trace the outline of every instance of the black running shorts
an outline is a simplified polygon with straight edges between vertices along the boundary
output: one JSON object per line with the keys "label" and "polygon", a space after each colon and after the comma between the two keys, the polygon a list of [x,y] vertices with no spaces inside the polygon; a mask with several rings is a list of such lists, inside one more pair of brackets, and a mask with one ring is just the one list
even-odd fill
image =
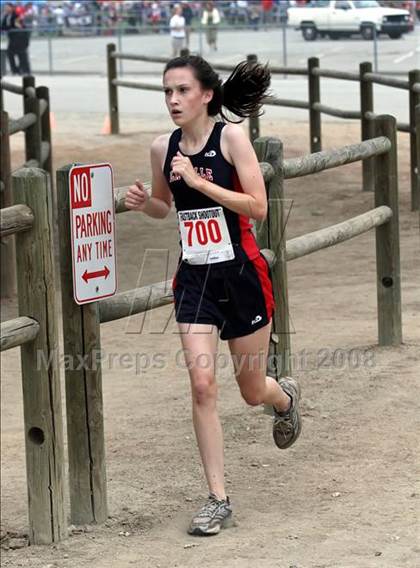
{"label": "black running shorts", "polygon": [[274,303],[270,270],[264,257],[260,254],[256,259],[223,267],[223,263],[217,263],[206,265],[190,265],[182,261],[179,265],[173,280],[173,288],[175,304],[176,322],[183,323],[214,324],[219,330],[221,339],[225,340],[244,336],[250,334],[270,323],[274,308]]}

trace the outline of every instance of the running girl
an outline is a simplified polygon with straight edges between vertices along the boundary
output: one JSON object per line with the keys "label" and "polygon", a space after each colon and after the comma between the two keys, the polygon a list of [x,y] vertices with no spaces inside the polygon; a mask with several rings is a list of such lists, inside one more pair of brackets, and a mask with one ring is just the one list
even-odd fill
{"label": "running girl", "polygon": [[216,406],[217,390],[214,363],[204,367],[195,363],[207,355],[206,361],[214,361],[217,350],[218,335],[228,342],[235,368],[236,379],[243,398],[250,405],[270,404],[274,410],[273,434],[276,445],[282,449],[291,446],[300,434],[299,387],[293,378],[282,378],[279,383],[265,374],[274,301],[268,265],[259,250],[251,230],[249,218],[263,220],[267,213],[267,201],[264,183],[256,155],[250,142],[241,128],[232,122],[229,112],[242,119],[259,110],[270,83],[268,67],[240,63],[224,84],[209,64],[202,57],[189,55],[169,60],[164,71],[163,82],[166,104],[173,121],[178,127],[174,132],[158,137],[151,146],[152,190],[150,197],[139,180],[129,188],[126,198],[127,207],[155,218],[164,218],[169,214],[173,197],[177,210],[182,252],[173,282],[176,318],[191,382],[193,423],[209,490],[208,500],[192,519],[188,532],[197,535],[212,535],[228,524],[232,516],[232,506],[225,492],[223,434]]}

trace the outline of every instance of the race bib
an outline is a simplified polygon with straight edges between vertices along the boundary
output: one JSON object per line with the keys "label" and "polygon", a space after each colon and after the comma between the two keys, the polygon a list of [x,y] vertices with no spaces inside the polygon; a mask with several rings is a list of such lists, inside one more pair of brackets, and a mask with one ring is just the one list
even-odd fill
{"label": "race bib", "polygon": [[179,227],[182,245],[182,259],[191,264],[210,264],[234,259],[235,255],[232,245],[223,209],[222,207],[213,207],[211,208],[197,209],[178,212]]}

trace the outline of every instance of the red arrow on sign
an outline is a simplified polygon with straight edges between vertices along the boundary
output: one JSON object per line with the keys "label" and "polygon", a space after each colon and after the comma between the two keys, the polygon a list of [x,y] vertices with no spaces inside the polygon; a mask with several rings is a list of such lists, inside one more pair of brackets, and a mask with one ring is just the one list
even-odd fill
{"label": "red arrow on sign", "polygon": [[110,272],[106,265],[103,270],[91,272],[87,272],[87,268],[82,276],[86,283],[88,283],[89,279],[96,278],[104,276],[105,278],[106,279],[110,273]]}

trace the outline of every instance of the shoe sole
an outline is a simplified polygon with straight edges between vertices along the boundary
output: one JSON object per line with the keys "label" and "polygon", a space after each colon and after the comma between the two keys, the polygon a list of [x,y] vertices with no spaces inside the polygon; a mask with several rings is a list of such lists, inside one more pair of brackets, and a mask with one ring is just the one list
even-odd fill
{"label": "shoe sole", "polygon": [[198,527],[187,530],[188,534],[195,536],[213,536],[218,534],[222,528],[224,529],[231,528],[234,524],[233,520],[231,515],[222,521],[220,525],[217,525],[204,530]]}

